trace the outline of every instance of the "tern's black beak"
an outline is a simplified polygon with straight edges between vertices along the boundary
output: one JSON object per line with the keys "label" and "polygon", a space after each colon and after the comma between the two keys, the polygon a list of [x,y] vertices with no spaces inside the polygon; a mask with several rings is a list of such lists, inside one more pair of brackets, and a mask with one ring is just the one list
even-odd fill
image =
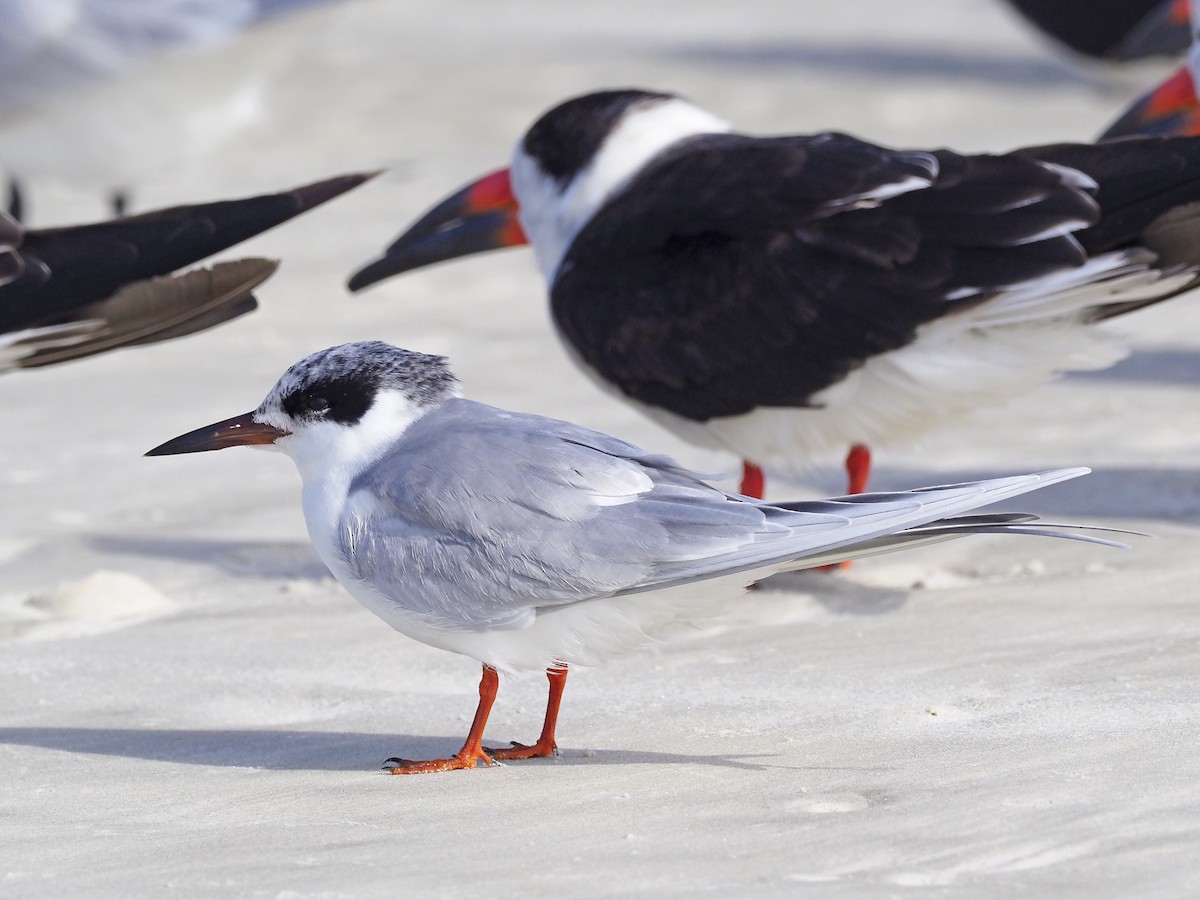
{"label": "tern's black beak", "polygon": [[509,171],[505,169],[484,176],[438,204],[424,215],[392,244],[381,258],[359,270],[348,282],[350,291],[358,291],[385,278],[442,261],[504,247],[529,243],[517,217],[517,202],[512,192]]}
{"label": "tern's black beak", "polygon": [[200,428],[166,442],[148,451],[145,456],[173,455],[214,450],[235,446],[271,444],[290,432],[253,420],[251,412]]}

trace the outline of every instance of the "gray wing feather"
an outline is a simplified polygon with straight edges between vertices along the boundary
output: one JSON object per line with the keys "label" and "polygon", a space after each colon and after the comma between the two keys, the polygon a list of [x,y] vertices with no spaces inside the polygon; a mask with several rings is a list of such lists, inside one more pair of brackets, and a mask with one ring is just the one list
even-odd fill
{"label": "gray wing feather", "polygon": [[1053,529],[1076,526],[1038,526],[1031,524],[1038,517],[1025,514],[1002,514],[954,518],[960,513],[1089,473],[1085,467],[891,493],[863,494],[825,500],[792,502],[780,506],[762,505],[771,520],[784,525],[788,533],[782,537],[758,537],[733,551],[689,564],[662,566],[654,583],[632,587],[624,594],[674,586],[722,575],[774,567],[780,570],[808,568],[978,533],[1019,533],[1073,538],[1111,545],[1108,541],[1077,535],[1062,534]]}
{"label": "gray wing feather", "polygon": [[[653,455],[613,437],[559,421],[504,411],[466,400],[453,400],[419,418],[384,458],[354,480],[340,527],[340,549],[352,573],[406,610],[459,629],[525,628],[539,610],[600,597],[642,591],[767,567],[798,568],[819,555],[853,556],[852,546],[1086,473],[1077,469],[893,494],[868,495],[776,506],[745,500],[707,485],[667,457]],[[1003,520],[985,517],[974,525],[994,530]]]}
{"label": "gray wing feather", "polygon": [[342,550],[353,572],[406,608],[464,627],[522,627],[539,608],[610,595],[655,578],[659,566],[727,552],[758,529],[786,534],[787,528],[769,523],[762,507],[733,500],[693,477],[666,457],[652,455],[607,435],[541,417],[510,413],[465,400],[454,400],[429,413],[413,424],[390,453],[351,484],[348,515],[341,522]]}

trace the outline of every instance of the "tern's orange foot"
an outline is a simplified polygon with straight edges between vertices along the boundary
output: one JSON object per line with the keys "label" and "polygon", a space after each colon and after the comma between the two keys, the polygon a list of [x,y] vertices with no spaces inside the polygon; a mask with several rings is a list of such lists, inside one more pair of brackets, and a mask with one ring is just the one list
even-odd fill
{"label": "tern's orange foot", "polygon": [[552,741],[544,742],[540,740],[532,745],[525,745],[514,741],[509,748],[486,748],[486,752],[495,760],[515,760],[546,757],[557,755],[557,744]]}
{"label": "tern's orange foot", "polygon": [[852,566],[852,562],[848,560],[841,562],[818,567],[816,571],[832,574],[837,572],[849,570]]}
{"label": "tern's orange foot", "polygon": [[390,758],[383,763],[382,771],[392,775],[421,774],[475,768],[479,762],[489,766],[494,764],[493,758],[482,750],[475,754],[469,753],[462,753],[450,758],[430,760],[407,760],[399,758]]}

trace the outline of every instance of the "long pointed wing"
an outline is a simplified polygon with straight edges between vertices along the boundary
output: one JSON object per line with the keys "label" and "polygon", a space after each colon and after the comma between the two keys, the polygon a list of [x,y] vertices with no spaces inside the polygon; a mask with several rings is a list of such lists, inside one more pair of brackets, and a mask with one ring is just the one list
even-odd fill
{"label": "long pointed wing", "polygon": [[506,412],[460,399],[446,404],[415,422],[388,455],[354,481],[340,525],[340,549],[349,570],[402,609],[454,628],[521,628],[531,623],[538,609],[771,567],[796,567],[796,561],[835,552],[846,558],[857,544],[1083,474],[1077,469],[895,494],[873,495],[777,507],[731,496],[709,486],[664,457],[654,456],[609,436],[552,420]]}
{"label": "long pointed wing", "polygon": [[221,263],[180,274],[134,282],[107,299],[78,309],[70,321],[0,336],[0,372],[10,368],[35,368],[94,355],[117,347],[143,345],[195,333],[242,316],[258,308],[252,291],[269,278],[279,264],[274,261],[254,258]]}
{"label": "long pointed wing", "polygon": [[235,200],[175,207],[91,224],[26,232],[19,250],[22,266],[19,275],[0,287],[0,332],[53,322],[79,308],[110,298],[117,290],[135,281],[166,275],[234,245],[333,198],[367,180],[371,174],[357,174],[335,178],[279,193]]}

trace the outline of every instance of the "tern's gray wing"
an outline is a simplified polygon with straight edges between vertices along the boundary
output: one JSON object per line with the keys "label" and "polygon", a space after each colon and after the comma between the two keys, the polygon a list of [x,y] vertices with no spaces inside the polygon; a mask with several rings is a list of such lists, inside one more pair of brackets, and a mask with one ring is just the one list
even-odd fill
{"label": "tern's gray wing", "polygon": [[353,481],[339,528],[340,551],[351,573],[404,609],[455,629],[518,628],[529,625],[538,609],[756,569],[851,546],[1079,474],[1079,470],[892,495],[877,495],[784,508],[746,501],[710,487],[665,457],[651,455],[616,438],[558,421],[507,412],[464,400],[454,400],[418,419],[384,458]]}
{"label": "tern's gray wing", "polygon": [[353,481],[340,531],[343,552],[353,572],[403,607],[461,627],[519,627],[531,620],[535,609],[609,595],[654,579],[661,564],[711,555],[741,544],[757,531],[773,528],[758,505],[736,501],[685,472],[665,457],[654,456],[607,435],[541,417],[511,413],[466,400],[452,400],[415,422],[388,455]]}

